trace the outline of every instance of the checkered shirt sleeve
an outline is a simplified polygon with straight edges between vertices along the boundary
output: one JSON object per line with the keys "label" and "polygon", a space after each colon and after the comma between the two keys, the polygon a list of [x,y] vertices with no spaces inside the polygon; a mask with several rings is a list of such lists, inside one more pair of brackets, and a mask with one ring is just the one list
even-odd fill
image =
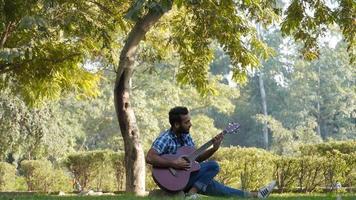
{"label": "checkered shirt sleeve", "polygon": [[157,138],[156,139],[153,143],[152,146],[152,148],[156,150],[159,155],[163,154],[166,150],[167,149],[170,142],[170,138],[168,134],[164,133],[162,134]]}

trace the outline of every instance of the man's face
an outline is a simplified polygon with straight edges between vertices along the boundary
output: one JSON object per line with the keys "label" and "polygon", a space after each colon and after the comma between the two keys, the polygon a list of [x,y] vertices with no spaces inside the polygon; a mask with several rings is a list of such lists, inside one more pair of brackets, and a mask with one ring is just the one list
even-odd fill
{"label": "man's face", "polygon": [[181,121],[178,125],[177,129],[179,133],[185,134],[189,133],[190,127],[192,126],[191,122],[191,118],[189,114],[189,113],[186,115],[181,115]]}

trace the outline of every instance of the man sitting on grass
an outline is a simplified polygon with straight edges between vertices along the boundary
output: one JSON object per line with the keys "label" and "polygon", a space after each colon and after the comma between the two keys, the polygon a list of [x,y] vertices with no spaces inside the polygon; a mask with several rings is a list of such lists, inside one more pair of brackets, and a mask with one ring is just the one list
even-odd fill
{"label": "man sitting on grass", "polygon": [[[210,157],[218,150],[223,139],[223,135],[221,134],[213,138],[213,147],[207,150],[195,160],[200,163],[200,171],[192,172],[190,176],[189,181],[184,190],[187,199],[194,199],[198,198],[198,193],[201,194],[213,196],[226,196],[249,197],[267,198],[275,186],[276,182],[274,180],[266,186],[262,188],[257,192],[252,192],[244,191],[229,187],[213,179],[219,173],[219,166],[217,162],[212,160],[205,161]],[[178,148],[185,146],[190,146],[194,147],[195,145],[189,133],[189,131],[192,125],[188,109],[185,107],[173,107],[169,113],[169,121],[171,125],[171,128],[162,133],[153,143],[151,148],[148,152],[146,158],[147,163],[157,167],[169,167],[182,170],[189,169],[190,165],[185,159],[181,158],[174,160],[170,160],[160,157],[164,154],[175,154]]]}

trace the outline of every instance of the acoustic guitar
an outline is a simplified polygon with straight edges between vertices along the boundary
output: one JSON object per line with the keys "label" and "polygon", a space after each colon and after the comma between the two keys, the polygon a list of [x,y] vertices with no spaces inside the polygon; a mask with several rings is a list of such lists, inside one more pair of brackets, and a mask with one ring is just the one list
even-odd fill
{"label": "acoustic guitar", "polygon": [[[187,170],[181,170],[170,168],[161,168],[153,166],[152,175],[154,180],[159,187],[164,190],[171,192],[177,192],[183,190],[188,183],[191,173],[199,170],[200,166],[196,159],[208,149],[213,143],[213,139],[212,139],[197,149],[193,148],[195,147],[185,146],[181,147],[177,150],[176,154],[164,154],[160,156],[166,159],[173,160],[180,158],[187,160],[190,164],[190,168]],[[238,130],[240,126],[238,123],[230,123],[222,132],[218,134],[230,134]]]}

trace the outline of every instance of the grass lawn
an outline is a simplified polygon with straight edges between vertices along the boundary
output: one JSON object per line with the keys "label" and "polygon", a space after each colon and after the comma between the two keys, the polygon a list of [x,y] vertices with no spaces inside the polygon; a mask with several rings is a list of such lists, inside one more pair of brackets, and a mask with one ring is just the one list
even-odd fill
{"label": "grass lawn", "polygon": [[[104,196],[67,196],[45,195],[16,195],[4,194],[6,195],[0,193],[0,200],[146,200],[144,199],[151,200],[166,199],[168,198],[139,197],[135,197],[131,195],[126,195]],[[356,200],[356,193],[350,194],[338,194],[332,193],[334,194],[273,194],[267,199],[274,200]],[[235,198],[225,198],[219,197],[221,198],[205,197],[200,198],[204,200],[231,199],[237,199]],[[173,200],[184,199],[182,198],[170,198]]]}

